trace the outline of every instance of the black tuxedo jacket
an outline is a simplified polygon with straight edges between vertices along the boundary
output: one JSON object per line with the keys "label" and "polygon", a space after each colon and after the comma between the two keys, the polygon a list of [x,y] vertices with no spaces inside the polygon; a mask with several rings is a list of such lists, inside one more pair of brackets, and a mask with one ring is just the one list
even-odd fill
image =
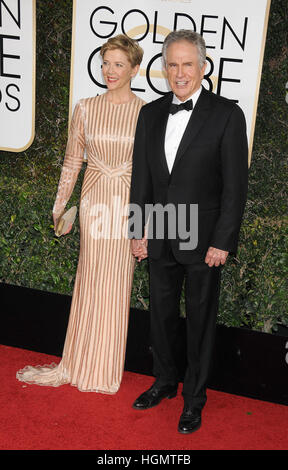
{"label": "black tuxedo jacket", "polygon": [[[144,227],[147,220],[147,210],[145,215],[145,205],[162,204],[186,205],[188,218],[190,204],[198,204],[198,245],[193,249],[180,249],[181,236],[177,235],[171,242],[174,257],[180,262],[189,263],[204,259],[208,248],[212,246],[236,254],[240,227],[247,195],[248,165],[248,150],[245,119],[242,110],[232,101],[208,91],[202,86],[202,90],[180,143],[171,174],[168,170],[164,148],[166,126],[169,114],[169,109],[173,96],[171,92],[157,100],[143,106],[139,114],[134,145],[130,203],[139,205],[143,214],[139,221],[141,237],[144,232]],[[148,257],[159,258],[163,244],[163,239],[150,238],[148,242]]]}

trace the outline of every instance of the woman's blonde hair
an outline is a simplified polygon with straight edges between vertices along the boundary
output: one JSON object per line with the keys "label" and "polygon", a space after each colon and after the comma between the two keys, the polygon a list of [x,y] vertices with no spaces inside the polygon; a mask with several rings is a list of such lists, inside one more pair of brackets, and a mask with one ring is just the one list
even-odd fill
{"label": "woman's blonde hair", "polygon": [[139,45],[137,41],[123,34],[120,34],[114,37],[109,38],[107,42],[103,44],[100,51],[100,55],[104,58],[104,54],[109,50],[113,50],[118,49],[122,50],[127,56],[130,63],[133,68],[141,63],[143,56],[144,51]]}

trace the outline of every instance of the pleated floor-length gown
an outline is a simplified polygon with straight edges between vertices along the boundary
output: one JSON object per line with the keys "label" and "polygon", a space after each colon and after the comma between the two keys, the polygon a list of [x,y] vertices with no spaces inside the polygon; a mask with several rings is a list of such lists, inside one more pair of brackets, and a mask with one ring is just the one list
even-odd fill
{"label": "pleated floor-length gown", "polygon": [[38,366],[26,366],[16,374],[18,379],[26,383],[57,387],[68,382],[82,391],[91,391],[112,394],[118,391],[123,376],[131,292],[134,268],[134,260],[130,248],[130,241],[127,236],[127,209],[129,202],[129,197],[134,137],[139,111],[145,103],[136,96],[130,102],[123,104],[114,104],[108,101],[106,94],[81,100],[76,105],[72,118],[64,161],[53,211],[57,215],[63,213],[74,187],[83,162],[84,150],[87,155],[87,166],[84,177],[79,208],[80,232],[80,251],[68,325],[61,363]]}

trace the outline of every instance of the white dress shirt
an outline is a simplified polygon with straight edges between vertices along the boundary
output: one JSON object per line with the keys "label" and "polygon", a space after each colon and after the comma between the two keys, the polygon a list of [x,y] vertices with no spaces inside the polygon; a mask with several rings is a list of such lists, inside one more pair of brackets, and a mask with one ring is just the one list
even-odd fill
{"label": "white dress shirt", "polygon": [[[165,137],[165,152],[168,168],[170,173],[171,173],[179,145],[189,120],[193,111],[182,110],[173,115],[170,113],[168,118]],[[193,110],[200,95],[202,88],[200,87],[197,91],[186,100],[192,99],[193,103]],[[174,94],[172,103],[178,104],[182,103]]]}

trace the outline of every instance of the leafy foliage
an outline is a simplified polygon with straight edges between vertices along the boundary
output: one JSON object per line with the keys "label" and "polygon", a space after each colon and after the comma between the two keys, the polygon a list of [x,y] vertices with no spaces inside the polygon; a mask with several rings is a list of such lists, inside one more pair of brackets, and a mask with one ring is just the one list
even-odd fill
{"label": "leafy foliage", "polygon": [[[1,203],[0,242],[1,282],[72,295],[79,249],[79,229],[77,220],[71,234],[57,240],[52,227],[52,211],[66,145],[68,116],[72,10],[72,0],[59,0],[55,8],[55,2],[47,0],[37,0],[37,59],[36,136],[32,146],[21,154],[1,152],[0,163],[1,167],[0,186]],[[288,105],[285,100],[285,85],[288,80],[287,59],[288,50],[287,37],[288,6],[286,0],[272,0],[260,91],[249,185],[249,196],[240,236],[239,251],[236,259],[229,259],[222,275],[222,287],[218,322],[227,326],[235,326],[270,332],[276,329],[278,324],[288,326],[287,285],[287,205],[287,147]],[[132,294],[132,306],[149,310],[148,262],[144,261],[136,266]],[[80,175],[69,205],[78,204],[84,169]]]}

